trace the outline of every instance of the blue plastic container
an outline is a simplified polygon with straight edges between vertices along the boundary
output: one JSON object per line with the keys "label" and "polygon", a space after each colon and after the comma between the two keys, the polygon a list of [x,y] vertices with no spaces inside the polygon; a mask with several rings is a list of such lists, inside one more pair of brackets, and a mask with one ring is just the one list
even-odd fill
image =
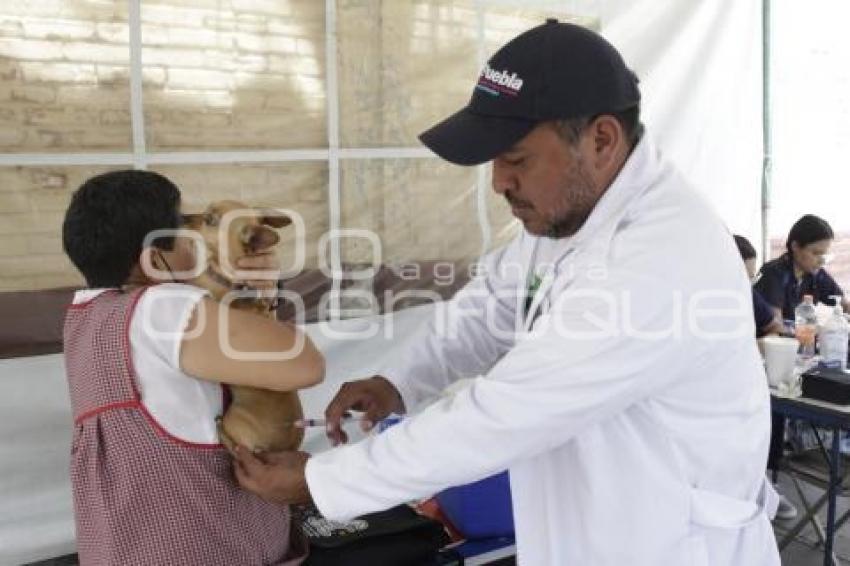
{"label": "blue plastic container", "polygon": [[437,494],[436,498],[444,514],[451,522],[466,538],[473,539],[514,536],[514,527],[508,471],[498,474],[470,484],[450,488]]}

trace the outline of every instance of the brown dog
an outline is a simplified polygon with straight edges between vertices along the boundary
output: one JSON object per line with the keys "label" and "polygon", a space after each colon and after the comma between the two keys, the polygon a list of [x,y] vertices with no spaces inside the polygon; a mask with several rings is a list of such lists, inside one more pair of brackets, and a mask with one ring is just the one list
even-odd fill
{"label": "brown dog", "polygon": [[[230,292],[239,289],[228,275],[236,272],[236,261],[241,257],[271,247],[279,242],[279,236],[273,228],[281,228],[291,223],[290,219],[273,210],[253,209],[235,201],[220,201],[209,205],[203,214],[187,216],[186,228],[197,231],[205,241],[207,252],[207,268],[202,274],[188,283],[207,289],[216,300],[220,301]],[[293,426],[294,422],[303,418],[302,408],[296,392],[279,392],[240,386],[231,386],[232,400],[219,424],[220,441],[232,452],[236,443],[256,451],[276,451],[298,449],[303,439],[303,429]],[[275,296],[262,296],[258,291],[255,296],[233,300],[230,307],[255,312],[274,319]],[[222,218],[229,212],[234,213],[223,234],[220,229]]]}

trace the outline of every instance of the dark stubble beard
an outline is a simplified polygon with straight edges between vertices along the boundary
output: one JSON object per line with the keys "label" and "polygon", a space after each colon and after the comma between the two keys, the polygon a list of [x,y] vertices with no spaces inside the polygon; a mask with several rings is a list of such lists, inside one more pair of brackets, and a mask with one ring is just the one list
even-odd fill
{"label": "dark stubble beard", "polygon": [[563,184],[560,188],[563,206],[567,211],[555,217],[549,224],[546,231],[546,237],[557,239],[572,236],[583,226],[601,195],[584,166],[583,160],[578,159],[566,174]]}

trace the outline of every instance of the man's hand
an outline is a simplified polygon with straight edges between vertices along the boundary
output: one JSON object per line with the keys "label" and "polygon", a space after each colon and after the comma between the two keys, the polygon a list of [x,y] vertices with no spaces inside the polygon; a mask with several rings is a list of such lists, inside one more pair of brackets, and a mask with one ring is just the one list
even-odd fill
{"label": "man's hand", "polygon": [[374,376],[367,379],[344,383],[325,411],[325,416],[327,423],[327,434],[334,445],[347,442],[348,436],[340,426],[341,419],[351,410],[364,412],[364,421],[360,424],[365,433],[377,422],[385,418],[391,413],[404,413],[405,409],[401,396],[394,386],[385,378],[381,376]]}
{"label": "man's hand", "polygon": [[282,504],[308,503],[311,499],[305,476],[305,469],[309,454],[300,451],[253,454],[245,447],[237,446],[234,451],[234,469],[236,477],[242,487],[269,501]]}
{"label": "man's hand", "polygon": [[280,277],[280,261],[277,255],[272,251],[267,249],[254,254],[244,256],[238,259],[236,263],[238,269],[244,270],[276,272],[276,277],[265,279],[249,280],[239,281],[252,288],[264,291],[276,291],[277,287],[277,282]]}

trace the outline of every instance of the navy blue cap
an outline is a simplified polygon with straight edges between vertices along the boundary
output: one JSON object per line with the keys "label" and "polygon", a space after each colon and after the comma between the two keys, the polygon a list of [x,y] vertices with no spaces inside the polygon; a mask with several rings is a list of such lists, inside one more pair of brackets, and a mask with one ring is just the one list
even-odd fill
{"label": "navy blue cap", "polygon": [[473,165],[490,161],[527,135],[535,126],[544,121],[575,118],[620,111],[639,105],[640,95],[637,77],[626,65],[618,51],[600,35],[584,27],[549,19],[545,23],[519,35],[496,52],[484,67],[467,106],[420,135],[420,140],[440,157],[459,165]]}

